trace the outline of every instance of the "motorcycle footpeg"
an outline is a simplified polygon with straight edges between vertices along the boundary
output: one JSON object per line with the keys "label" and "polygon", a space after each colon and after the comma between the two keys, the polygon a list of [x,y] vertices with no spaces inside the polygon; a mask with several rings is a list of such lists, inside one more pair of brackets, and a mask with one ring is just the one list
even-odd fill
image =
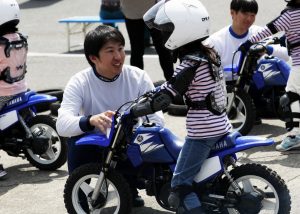
{"label": "motorcycle footpeg", "polygon": [[171,208],[178,209],[178,208],[180,204],[180,198],[178,194],[178,193],[171,192],[168,198],[168,202]]}

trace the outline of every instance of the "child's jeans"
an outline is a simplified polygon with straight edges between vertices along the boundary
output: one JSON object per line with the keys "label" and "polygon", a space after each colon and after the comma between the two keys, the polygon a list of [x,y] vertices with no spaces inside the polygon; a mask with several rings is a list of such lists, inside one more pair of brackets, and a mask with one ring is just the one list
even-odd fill
{"label": "child's jeans", "polygon": [[[171,183],[172,188],[179,185],[187,185],[192,186],[195,175],[199,172],[203,163],[208,157],[211,150],[219,139],[224,136],[219,136],[217,137],[201,139],[194,139],[186,138],[185,143],[179,155],[173,176]],[[185,207],[189,210],[201,206],[201,204],[196,194],[192,192],[185,197],[184,202]]]}

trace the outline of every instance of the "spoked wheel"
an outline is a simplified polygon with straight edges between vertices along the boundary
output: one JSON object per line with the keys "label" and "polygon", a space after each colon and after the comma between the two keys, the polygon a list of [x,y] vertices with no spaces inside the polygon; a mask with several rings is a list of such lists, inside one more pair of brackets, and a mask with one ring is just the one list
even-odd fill
{"label": "spoked wheel", "polygon": [[[291,200],[289,192],[285,183],[277,174],[276,172],[264,166],[257,164],[247,164],[236,168],[232,170],[231,174],[234,179],[242,190],[242,196],[237,196],[238,201],[234,208],[228,208],[221,213],[236,214],[250,213],[269,214],[289,214],[291,207]],[[227,190],[225,194],[233,193],[234,188],[232,184],[230,185],[228,184]]]}
{"label": "spoked wheel", "polygon": [[128,185],[122,176],[118,173],[113,170],[111,170],[106,174],[106,178],[101,188],[99,196],[95,203],[92,205],[91,201],[91,197],[95,188],[100,172],[101,168],[99,164],[90,163],[82,166],[76,169],[70,176],[67,180],[64,190],[64,198],[65,206],[68,212],[74,214],[90,213],[97,214],[95,213],[108,214],[126,214],[130,213],[132,205],[131,197],[131,193]]}
{"label": "spoked wheel", "polygon": [[31,119],[28,123],[29,128],[35,136],[37,131],[39,135],[34,137],[34,141],[32,144],[32,148],[25,149],[25,154],[29,162],[34,166],[40,169],[45,170],[54,170],[62,166],[66,162],[67,156],[67,147],[66,138],[59,136],[56,130],[56,119],[51,116],[47,115],[37,115]]}
{"label": "spoked wheel", "polygon": [[[238,131],[239,132],[243,135],[247,135],[251,130],[254,125],[256,116],[256,112],[255,107],[251,98],[248,94],[243,91],[239,90],[236,93],[235,98],[232,92],[227,94],[228,99],[228,103],[230,103],[230,100],[234,99],[232,105],[232,106],[229,112],[227,112],[228,116],[234,131]],[[229,109],[229,106],[227,106],[227,109]]]}

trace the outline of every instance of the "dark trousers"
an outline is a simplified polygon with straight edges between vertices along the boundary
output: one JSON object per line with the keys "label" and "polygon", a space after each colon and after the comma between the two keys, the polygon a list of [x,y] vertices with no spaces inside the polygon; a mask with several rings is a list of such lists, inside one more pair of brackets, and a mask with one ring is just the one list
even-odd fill
{"label": "dark trousers", "polygon": [[[89,163],[97,163],[101,164],[102,158],[104,151],[103,149],[97,146],[93,145],[84,145],[76,146],[75,143],[81,136],[76,136],[78,137],[73,137],[68,139],[68,171],[70,175],[77,167]],[[122,174],[127,181],[130,187],[133,197],[136,197],[138,193],[136,187],[137,179],[135,170],[129,162],[118,162],[116,169],[116,170]]]}
{"label": "dark trousers", "polygon": [[[144,41],[144,30],[146,26],[143,19],[138,19],[134,20],[125,18],[125,22],[130,41],[131,47],[131,53],[130,64],[134,66],[141,68],[139,69],[144,69],[143,57],[144,53],[145,46]],[[159,57],[159,61],[162,69],[164,73],[164,77],[168,80],[172,77],[174,71],[173,62],[171,51],[165,48],[161,32],[156,29],[149,29],[156,51]]]}

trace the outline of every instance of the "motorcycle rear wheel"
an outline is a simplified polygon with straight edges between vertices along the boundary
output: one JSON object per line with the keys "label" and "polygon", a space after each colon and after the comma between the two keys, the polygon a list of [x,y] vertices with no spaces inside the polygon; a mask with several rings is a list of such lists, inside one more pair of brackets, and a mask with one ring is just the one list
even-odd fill
{"label": "motorcycle rear wheel", "polygon": [[[248,192],[255,191],[261,193],[263,197],[261,211],[260,209],[259,214],[271,213],[274,214],[289,214],[291,209],[291,198],[287,187],[283,179],[274,171],[270,169],[265,166],[258,164],[245,164],[233,169],[230,173],[233,178],[238,184],[244,192]],[[227,208],[221,213],[233,214],[242,213],[235,208]],[[225,195],[233,191],[233,186],[226,182],[224,190],[225,190]]]}
{"label": "motorcycle rear wheel", "polygon": [[[242,135],[246,135],[250,132],[253,127],[255,123],[256,115],[256,110],[254,104],[250,95],[239,89],[236,93],[231,109],[228,113],[228,117],[233,128],[233,131],[237,131],[241,133]],[[234,95],[228,91],[227,97],[232,96]],[[227,108],[228,110],[228,105]]]}
{"label": "motorcycle rear wheel", "polygon": [[49,138],[49,145],[47,151],[43,154],[39,155],[35,154],[33,150],[28,148],[24,152],[27,159],[32,165],[42,170],[55,170],[60,167],[66,162],[67,158],[67,139],[59,136],[56,130],[56,119],[49,115],[37,115],[30,120],[27,124],[31,131],[35,130],[37,128],[41,129],[43,133],[42,134],[44,137]]}
{"label": "motorcycle rear wheel", "polygon": [[[130,213],[132,205],[132,199],[130,190],[129,186],[125,180],[122,175],[111,169],[109,171],[105,176],[106,180],[102,186],[100,195],[105,197],[98,201],[103,205],[99,208],[91,211],[89,209],[88,200],[91,196],[93,192],[100,173],[101,167],[99,164],[93,163],[89,163],[91,164],[86,164],[74,170],[67,180],[64,189],[64,200],[65,206],[68,212],[72,214],[75,213],[99,213],[104,214],[108,213],[113,214],[126,214]],[[102,200],[106,198],[106,200]]]}

